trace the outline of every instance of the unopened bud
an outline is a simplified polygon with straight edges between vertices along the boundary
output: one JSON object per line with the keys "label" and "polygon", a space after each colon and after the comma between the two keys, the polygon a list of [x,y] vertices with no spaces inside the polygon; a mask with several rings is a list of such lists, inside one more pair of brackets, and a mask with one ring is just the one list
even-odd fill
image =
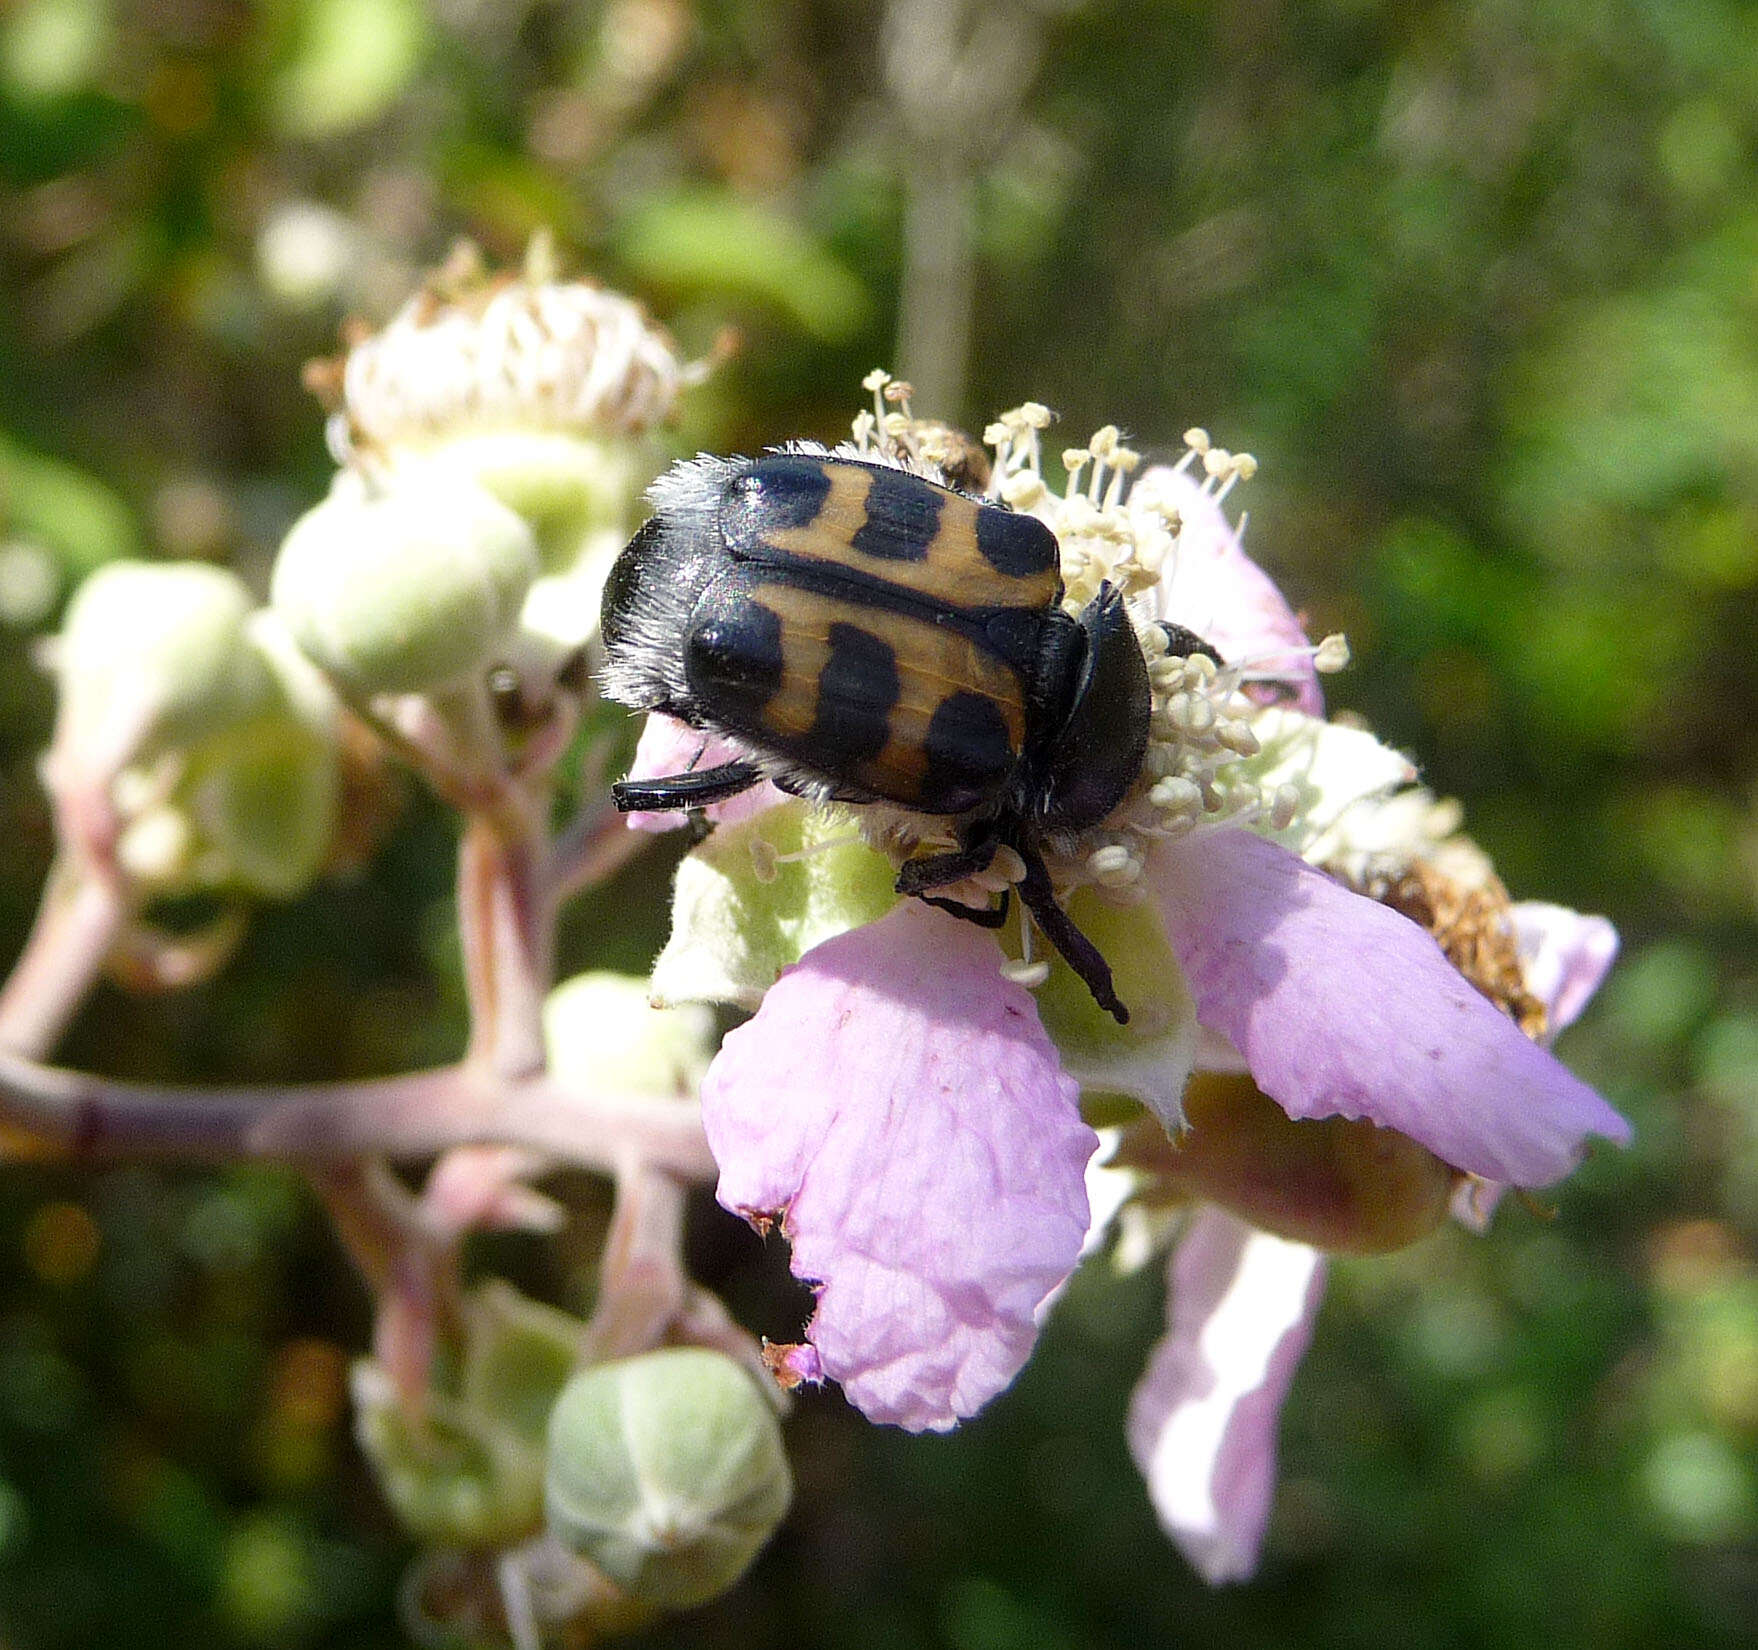
{"label": "unopened bud", "polygon": [[791,1500],[791,1478],[773,1408],[750,1376],[723,1354],[698,1348],[670,1348],[587,1370],[569,1382],[551,1417],[544,1499],[551,1531],[635,1598],[674,1609],[701,1604],[735,1584],[781,1520]]}
{"label": "unopened bud", "polygon": [[651,1006],[648,981],[600,970],[576,976],[555,988],[545,1003],[544,1022],[551,1070],[564,1080],[571,1076],[590,1082],[597,1090],[694,1098],[716,1049],[714,1015],[705,1005],[691,1004],[660,1009]]}
{"label": "unopened bud", "polygon": [[346,474],[328,499],[301,518],[282,545],[273,578],[272,603],[305,654],[337,680],[366,693],[417,693],[451,685],[485,668],[506,645],[538,567],[532,533],[517,515],[481,488],[423,472],[420,485],[395,485],[376,493]]}
{"label": "unopened bud", "polygon": [[441,1394],[428,1392],[418,1413],[406,1406],[383,1367],[365,1360],[355,1366],[351,1381],[356,1408],[355,1435],[386,1497],[402,1524],[420,1540],[451,1546],[484,1547],[508,1545],[532,1536],[539,1527],[542,1514],[542,1456],[518,1431]]}
{"label": "unopened bud", "polygon": [[242,581],[226,570],[204,564],[117,561],[100,568],[83,583],[68,609],[56,654],[62,701],[57,744],[84,767],[115,769],[226,727],[272,698],[274,689],[267,665],[246,637],[253,602]]}

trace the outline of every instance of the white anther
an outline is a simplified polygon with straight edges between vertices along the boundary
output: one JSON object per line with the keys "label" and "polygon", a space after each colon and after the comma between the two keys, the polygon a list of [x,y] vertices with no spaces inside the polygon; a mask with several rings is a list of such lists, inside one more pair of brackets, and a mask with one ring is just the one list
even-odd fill
{"label": "white anther", "polygon": [[1200,427],[1193,427],[1184,433],[1183,440],[1186,447],[1199,455],[1207,452],[1212,444],[1208,431]]}
{"label": "white anther", "polygon": [[1255,756],[1261,748],[1260,742],[1254,732],[1245,722],[1229,718],[1218,721],[1215,730],[1215,738],[1223,747],[1242,757]]}
{"label": "white anther", "polygon": [[1117,843],[1096,849],[1088,856],[1087,868],[1093,879],[1103,885],[1116,886],[1135,880],[1140,873],[1140,866],[1128,848]]}
{"label": "white anther", "polygon": [[1009,475],[1002,485],[1001,495],[1006,502],[1016,509],[1029,512],[1040,504],[1049,496],[1048,489],[1035,470],[1022,470]]}
{"label": "white anther", "polygon": [[989,869],[1007,884],[1018,884],[1025,879],[1027,868],[1022,856],[1010,846],[1004,844],[997,847]]}
{"label": "white anther", "polygon": [[1187,777],[1173,775],[1160,780],[1150,790],[1149,799],[1155,807],[1173,814],[1194,814],[1201,810],[1203,803],[1203,793],[1199,786]]}
{"label": "white anther", "polygon": [[1334,633],[1325,637],[1314,652],[1314,666],[1318,672],[1326,674],[1336,673],[1347,667],[1350,661],[1350,649],[1346,637],[1340,633]]}
{"label": "white anther", "polygon": [[1168,713],[1175,727],[1182,733],[1197,737],[1208,734],[1215,726],[1217,719],[1215,707],[1208,698],[1181,691],[1172,697],[1168,705]]}
{"label": "white anther", "polygon": [[1040,986],[1049,978],[1050,964],[1046,961],[1027,962],[1022,960],[1005,962],[1000,971],[1003,978],[1031,990]]}
{"label": "white anther", "polygon": [[749,843],[749,852],[755,878],[761,884],[768,885],[777,879],[780,856],[774,845],[761,837],[753,836]]}
{"label": "white anther", "polygon": [[1280,831],[1286,830],[1292,823],[1299,809],[1300,796],[1296,787],[1290,783],[1284,783],[1276,787],[1271,800],[1270,811],[1270,821],[1273,829]]}

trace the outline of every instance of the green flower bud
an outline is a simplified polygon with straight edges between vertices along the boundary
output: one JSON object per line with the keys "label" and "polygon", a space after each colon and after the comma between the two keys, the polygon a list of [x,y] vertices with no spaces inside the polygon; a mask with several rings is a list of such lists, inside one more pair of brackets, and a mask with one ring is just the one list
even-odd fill
{"label": "green flower bud", "polygon": [[580,1361],[587,1328],[581,1320],[525,1296],[504,1282],[491,1281],[474,1292],[465,1304],[465,1352],[461,1383],[463,1402],[474,1412],[490,1416],[541,1452],[549,1418],[560,1392]]}
{"label": "green flower bud", "polygon": [[110,772],[233,725],[270,702],[276,693],[269,666],[246,637],[253,602],[243,583],[229,571],[203,564],[117,561],[100,568],[81,585],[67,611],[55,658],[62,696],[56,743],[65,756],[91,773]]}
{"label": "green flower bud", "polygon": [[577,1375],[565,1389],[551,1418],[544,1500],[552,1533],[635,1598],[676,1609],[700,1604],[732,1587],[786,1513],[791,1497],[791,1479],[774,1411],[749,1375],[721,1353],[695,1348],[672,1348],[597,1367]]}
{"label": "green flower bud", "polygon": [[215,737],[192,750],[187,776],[175,794],[194,831],[185,880],[204,886],[232,886],[268,898],[291,898],[307,885],[325,859],[335,824],[338,775],[335,746],[294,716],[266,716]]}
{"label": "green flower bud", "polygon": [[658,1010],[650,1005],[647,981],[609,972],[591,972],[573,978],[553,989],[544,1007],[544,1023],[551,1070],[561,1078],[576,1077],[604,1090],[694,1098],[716,1049],[714,1015],[700,1004]]}
{"label": "green flower bud", "polygon": [[543,1463],[541,1452],[517,1428],[441,1393],[429,1392],[418,1415],[400,1400],[384,1370],[368,1360],[355,1365],[351,1381],[356,1408],[355,1435],[386,1497],[402,1524],[419,1539],[448,1546],[495,1547],[522,1541],[536,1532],[541,1520]]}
{"label": "green flower bud", "polygon": [[418,693],[448,686],[485,669],[509,642],[528,588],[537,574],[537,553],[529,530],[518,516],[478,486],[423,470],[419,484],[373,491],[355,475],[343,474],[327,499],[298,521],[281,547],[273,578],[272,603],[307,656],[336,679],[366,693]]}
{"label": "green flower bud", "polygon": [[63,698],[53,760],[57,785],[100,789],[115,812],[117,861],[146,893],[165,895],[220,887],[271,897],[289,897],[311,880],[328,850],[337,808],[336,707],[327,689],[268,614],[252,608],[246,587],[228,571],[200,564],[113,563],[88,580],[69,609],[58,658]]}

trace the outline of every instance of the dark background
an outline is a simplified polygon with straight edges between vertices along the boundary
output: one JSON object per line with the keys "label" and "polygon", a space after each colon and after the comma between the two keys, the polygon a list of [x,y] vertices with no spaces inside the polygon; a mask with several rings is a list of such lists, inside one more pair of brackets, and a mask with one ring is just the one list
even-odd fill
{"label": "dark background", "polygon": [[[506,260],[547,226],[571,264],[643,297],[692,350],[736,323],[745,349],[689,406],[676,443],[732,449],[843,428],[869,366],[895,364],[973,425],[1029,396],[1059,408],[1072,441],[1115,421],[1149,449],[1199,422],[1264,465],[1242,494],[1253,548],[1322,631],[1346,629],[1358,663],[1330,688],[1458,797],[1513,890],[1611,914],[1626,960],[1563,1052],[1636,1121],[1636,1147],[1598,1156],[1542,1211],[1509,1204],[1485,1241],[1450,1230],[1391,1260],[1341,1264],[1284,1425],[1284,1476],[1261,1580],[1211,1593],[1160,1538],[1122,1444],[1121,1413],[1162,1310],[1156,1280],[1082,1276],[1020,1385],[952,1439],[873,1431],[828,1394],[806,1399],[789,1428],[801,1493],[785,1530],[738,1593],[653,1635],[658,1644],[879,1646],[1714,1646],[1753,1642],[1758,1599],[1758,8],[1725,0],[1481,0],[988,5],[984,62],[1037,64],[978,118],[886,81],[880,28],[910,29],[907,4],[638,0],[568,5],[499,0],[15,0],[0,9],[0,937],[20,943],[52,843],[34,767],[52,705],[29,651],[82,571],[116,553],[225,558],[260,583],[280,533],[327,483],[320,417],[297,378],[347,313],[383,319],[459,232]],[[392,1590],[408,1554],[349,1444],[343,1378],[366,1333],[366,1305],[299,1181],[273,1170],[72,1172],[41,1164],[0,1173],[0,1633],[9,1647],[396,1645]],[[181,997],[95,996],[61,1056],[115,1074],[244,1079],[393,1071],[462,1046],[446,819],[414,798],[368,872],[261,915],[231,972]],[[650,865],[569,918],[566,960],[644,966],[663,927],[664,865]],[[775,1310],[774,1261],[705,1205],[694,1237],[701,1272],[752,1314]],[[970,202],[973,238],[937,267],[905,208],[938,188]],[[566,1266],[511,1242],[484,1258],[577,1306]]]}

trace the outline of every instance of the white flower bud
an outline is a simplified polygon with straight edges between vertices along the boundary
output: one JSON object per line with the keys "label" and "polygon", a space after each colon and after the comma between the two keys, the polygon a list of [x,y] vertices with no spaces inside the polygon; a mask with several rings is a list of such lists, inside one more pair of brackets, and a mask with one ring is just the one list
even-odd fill
{"label": "white flower bud", "polygon": [[282,546],[273,577],[272,603],[305,654],[334,678],[366,693],[415,693],[449,686],[487,667],[506,646],[538,566],[535,545],[523,520],[481,488],[423,471],[419,486],[401,485],[374,494],[353,476],[343,476],[328,499],[300,518]]}
{"label": "white flower bud", "polygon": [[552,1533],[636,1598],[674,1609],[699,1604],[724,1592],[736,1582],[781,1520],[791,1500],[791,1479],[774,1410],[749,1375],[723,1354],[698,1348],[671,1348],[586,1370],[569,1382],[551,1416],[544,1499]]}
{"label": "white flower bud", "polygon": [[89,772],[108,772],[221,729],[272,700],[275,690],[268,666],[245,636],[253,601],[241,581],[230,572],[206,564],[117,561],[100,568],[81,585],[67,611],[56,654],[62,701],[57,747]]}
{"label": "white flower bud", "polygon": [[544,1023],[551,1069],[564,1080],[575,1075],[601,1090],[694,1098],[715,1051],[714,1013],[698,1003],[658,1010],[650,1005],[648,981],[609,972],[593,972],[576,976],[553,989],[544,1007]]}

